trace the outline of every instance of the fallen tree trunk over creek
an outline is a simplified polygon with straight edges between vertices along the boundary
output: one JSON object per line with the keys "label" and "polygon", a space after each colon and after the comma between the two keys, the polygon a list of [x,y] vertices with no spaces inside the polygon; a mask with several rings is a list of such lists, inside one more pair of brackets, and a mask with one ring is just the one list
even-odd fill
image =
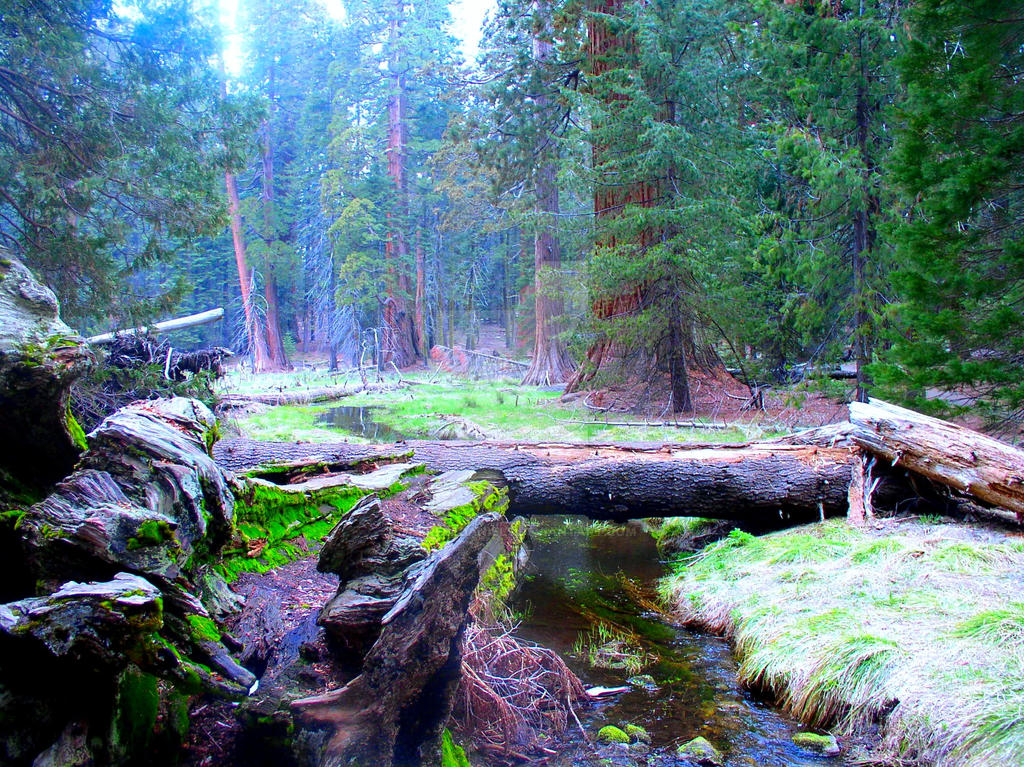
{"label": "fallen tree trunk over creek", "polygon": [[878,400],[871,400],[867,403],[850,403],[850,417],[853,427],[851,438],[859,446],[893,466],[900,467],[973,497],[987,505],[997,506],[1016,513],[1018,522],[1024,522],[1024,452],[992,438],[961,426]]}
{"label": "fallen tree trunk over creek", "polygon": [[[580,514],[595,519],[623,519],[645,517],[697,516],[742,520],[808,518],[845,513],[851,474],[851,450],[807,445],[754,444],[737,446],[528,444],[522,443],[451,443],[410,441],[388,448],[436,471],[469,470],[491,472],[493,482],[508,486],[510,514]],[[339,443],[309,445],[232,440],[219,445],[215,456],[222,465],[239,470],[277,463],[274,471],[280,473],[282,463],[292,463],[297,473],[319,463],[328,472],[331,466],[381,454],[383,448]]]}

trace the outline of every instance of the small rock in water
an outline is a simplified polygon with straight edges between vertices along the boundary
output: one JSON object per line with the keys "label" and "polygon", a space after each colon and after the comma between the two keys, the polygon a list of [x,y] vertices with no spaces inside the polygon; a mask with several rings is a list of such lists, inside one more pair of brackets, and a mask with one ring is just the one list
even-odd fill
{"label": "small rock in water", "polygon": [[625,732],[633,741],[647,744],[651,744],[651,736],[644,727],[632,724],[626,724],[623,728]]}
{"label": "small rock in water", "polygon": [[703,767],[724,767],[724,756],[706,738],[699,736],[678,747],[677,752],[678,757]]}
{"label": "small rock in water", "polygon": [[656,692],[659,688],[653,676],[649,674],[642,674],[629,677],[626,681],[626,683],[634,687],[641,688],[650,692]]}
{"label": "small rock in water", "polygon": [[840,753],[841,749],[835,736],[831,735],[823,735],[807,732],[794,734],[792,738],[794,744],[801,748],[826,756],[836,756]]}
{"label": "small rock in water", "polygon": [[623,743],[628,744],[632,738],[623,730],[616,726],[612,725],[608,725],[601,728],[597,734],[597,741],[603,743]]}

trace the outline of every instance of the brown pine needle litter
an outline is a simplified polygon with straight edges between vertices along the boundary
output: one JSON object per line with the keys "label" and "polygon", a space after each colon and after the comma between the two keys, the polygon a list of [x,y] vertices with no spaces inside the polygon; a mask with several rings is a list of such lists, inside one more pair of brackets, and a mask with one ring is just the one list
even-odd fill
{"label": "brown pine needle litter", "polygon": [[456,696],[454,716],[458,729],[482,750],[514,757],[546,753],[545,745],[552,736],[562,733],[570,723],[579,724],[573,706],[588,698],[583,684],[555,652],[517,638],[513,633],[514,627],[499,624],[486,626],[473,622],[465,632],[462,665],[462,676]]}
{"label": "brown pine needle litter", "polygon": [[742,681],[773,694],[790,713],[811,725],[832,727],[841,736],[878,724],[888,763],[968,767],[1024,764],[1024,538],[983,528],[926,521],[888,520],[877,530],[855,528],[840,519],[759,537],[737,531],[676,566],[676,573],[663,581],[664,592],[690,624],[731,637],[739,657]]}

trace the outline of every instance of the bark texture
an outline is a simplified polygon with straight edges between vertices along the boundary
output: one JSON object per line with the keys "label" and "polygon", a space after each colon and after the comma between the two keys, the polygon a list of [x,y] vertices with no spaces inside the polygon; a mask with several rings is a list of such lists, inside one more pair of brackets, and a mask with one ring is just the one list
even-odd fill
{"label": "bark texture", "polygon": [[322,767],[420,765],[423,755],[420,750],[436,742],[450,714],[461,665],[461,638],[469,619],[468,605],[481,574],[481,555],[501,532],[501,516],[487,513],[474,519],[454,541],[418,566],[415,578],[383,620],[383,631],[364,659],[363,673],[341,689],[294,702],[293,707],[303,718],[331,728],[332,734],[321,762]]}
{"label": "bark texture", "polygon": [[[553,279],[560,265],[559,244],[556,235],[556,218],[559,211],[559,199],[554,158],[546,158],[535,171],[535,189],[537,221],[534,237],[534,316],[535,320],[534,349],[530,366],[522,381],[522,385],[549,385],[567,381],[576,369],[559,335],[561,316],[564,310],[562,299]],[[544,26],[533,40],[533,56],[537,66],[543,68],[552,56],[554,48],[549,36],[551,31]],[[550,107],[550,97],[540,93],[534,98],[539,111]],[[549,18],[549,11],[542,2],[537,2],[538,18]]]}
{"label": "bark texture", "polygon": [[0,249],[0,415],[0,501],[6,485],[13,479],[33,489],[43,488],[69,474],[82,449],[81,434],[76,438],[68,409],[69,393],[72,383],[88,366],[91,356],[81,337],[58,318],[58,302],[52,292],[37,281],[23,264],[9,258]]}
{"label": "bark texture", "polygon": [[1015,512],[1019,521],[1024,522],[1024,452],[967,428],[878,400],[873,399],[866,403],[853,402],[850,406],[850,418],[855,428],[851,438],[865,450],[878,456],[891,465],[901,467],[976,498],[984,503]]}
{"label": "bark texture", "polygon": [[[845,512],[851,474],[849,449],[804,445],[757,444],[736,446],[664,445],[650,444],[618,445],[540,444],[486,442],[450,443],[408,441],[402,446],[412,451],[413,459],[433,470],[484,470],[494,472],[494,482],[508,486],[510,514],[581,514],[596,519],[622,519],[667,516],[697,516],[725,519],[761,519],[782,514],[802,518]],[[216,458],[225,466],[241,469],[276,460],[299,460],[341,463],[380,453],[380,448],[343,444],[302,445],[290,443],[256,443],[240,440],[220,445]]]}

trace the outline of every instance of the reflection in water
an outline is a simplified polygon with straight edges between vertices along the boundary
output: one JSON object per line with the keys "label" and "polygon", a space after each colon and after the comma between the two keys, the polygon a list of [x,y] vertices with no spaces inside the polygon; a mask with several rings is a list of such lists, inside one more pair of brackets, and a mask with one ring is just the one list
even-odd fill
{"label": "reflection in water", "polygon": [[[841,765],[844,761],[810,755],[794,746],[790,736],[800,728],[738,685],[736,664],[725,641],[676,627],[650,608],[655,582],[664,573],[652,538],[634,525],[617,526],[594,534],[577,522],[552,517],[536,522],[535,545],[526,580],[516,595],[513,608],[526,614],[518,634],[560,652],[587,685],[617,686],[625,684],[633,671],[593,667],[584,652],[572,652],[599,621],[635,637],[652,662],[641,672],[653,678],[653,685],[634,684],[631,691],[580,712],[583,724],[592,736],[604,724],[644,726],[652,737],[652,748],[669,750],[697,736],[704,736],[724,753],[727,767],[758,765],[766,767],[803,767],[813,765]],[[578,733],[570,730],[552,765],[598,764],[587,753]]]}
{"label": "reflection in water", "polygon": [[380,409],[372,407],[339,406],[330,408],[317,417],[316,424],[333,428],[379,443],[390,443],[405,439],[409,436],[395,429],[388,425],[377,422],[373,418],[374,411]]}

